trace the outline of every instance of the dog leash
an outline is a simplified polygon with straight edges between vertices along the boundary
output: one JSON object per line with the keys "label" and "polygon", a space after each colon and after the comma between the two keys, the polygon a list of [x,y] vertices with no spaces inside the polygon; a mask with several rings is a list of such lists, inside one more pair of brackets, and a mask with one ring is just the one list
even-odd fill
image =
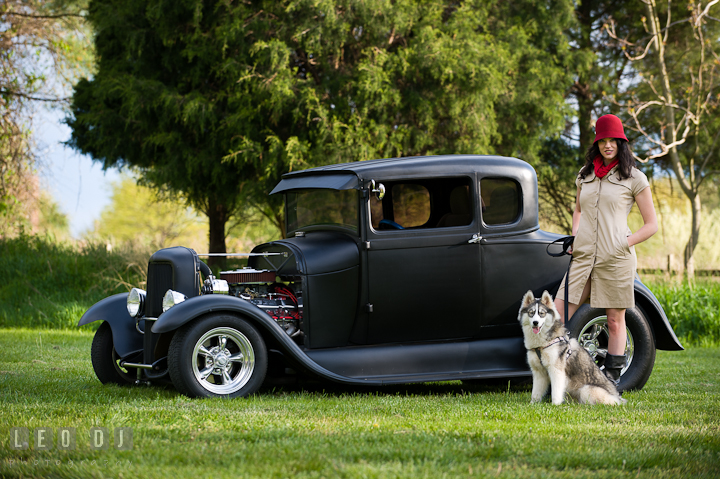
{"label": "dog leash", "polygon": [[[574,241],[574,236],[567,236],[558,239],[547,245],[546,250],[547,254],[553,257],[560,257],[566,255],[571,255],[570,262],[569,262],[565,277],[564,317],[565,324],[569,321],[568,314],[569,283],[569,277],[570,269],[573,258],[571,254],[567,251],[572,245]],[[562,243],[562,251],[559,253],[551,253],[549,250],[550,246],[558,243]]]}

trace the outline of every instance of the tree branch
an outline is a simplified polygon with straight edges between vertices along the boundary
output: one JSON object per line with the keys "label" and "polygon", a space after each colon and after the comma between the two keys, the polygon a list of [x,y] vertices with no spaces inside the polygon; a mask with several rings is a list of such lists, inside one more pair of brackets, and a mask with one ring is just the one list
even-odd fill
{"label": "tree branch", "polygon": [[[603,28],[607,31],[610,36],[622,44],[629,46],[635,46],[639,43],[647,42],[650,37],[644,37],[638,40],[634,43],[624,39],[621,39],[617,37],[612,35],[608,29],[607,23]],[[691,22],[691,18],[685,18],[687,19],[678,20],[674,22],[667,24],[665,28],[658,30],[662,33],[666,32],[670,27],[677,25],[682,23]],[[720,21],[720,20],[714,18],[707,15],[707,17],[717,21]],[[610,23],[614,24],[614,19],[610,18]],[[614,32],[614,26],[613,27],[613,34]],[[647,3],[646,1],[642,3]]]}
{"label": "tree branch", "polygon": [[38,19],[58,19],[70,17],[79,18],[85,18],[85,16],[81,14],[77,13],[68,13],[52,15],[41,15],[29,14],[18,12],[7,11],[2,14],[5,15],[9,15],[27,18]]}
{"label": "tree branch", "polygon": [[54,102],[62,102],[70,100],[70,97],[58,98],[48,98],[36,97],[22,93],[4,90],[0,90],[0,95],[8,95],[15,96],[35,101]]}
{"label": "tree branch", "polygon": [[720,0],[712,0],[712,1],[708,3],[703,11],[698,17],[695,23],[695,27],[699,27],[700,25],[700,21],[702,20],[703,16],[706,16],[709,10],[713,5],[718,3]]}
{"label": "tree branch", "polygon": [[669,33],[669,29],[671,22],[671,1],[673,0],[668,0],[667,18],[665,32],[664,31],[663,43],[667,43]]}
{"label": "tree branch", "polygon": [[703,160],[700,171],[703,171],[712,157],[717,141],[720,136],[720,131],[719,129],[713,140],[713,142],[706,156]]}
{"label": "tree branch", "polygon": [[636,46],[634,44],[618,37],[615,32],[615,22],[611,18],[609,27],[606,23],[604,27],[610,37],[621,43],[622,48],[623,52],[627,58],[631,61],[636,61],[644,58],[648,54],[650,47],[654,42],[654,37],[650,39],[646,45],[642,54],[636,57],[632,57],[627,51],[626,46]]}

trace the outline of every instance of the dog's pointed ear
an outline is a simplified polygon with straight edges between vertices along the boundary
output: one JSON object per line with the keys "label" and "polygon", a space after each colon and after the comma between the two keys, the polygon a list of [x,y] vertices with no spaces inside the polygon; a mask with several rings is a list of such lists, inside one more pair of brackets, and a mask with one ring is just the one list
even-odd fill
{"label": "dog's pointed ear", "polygon": [[528,306],[534,302],[535,300],[534,294],[533,294],[532,290],[528,290],[528,292],[524,295],[522,303],[522,307],[524,308]]}
{"label": "dog's pointed ear", "polygon": [[543,305],[551,309],[554,307],[554,302],[552,296],[547,292],[549,291],[545,290],[542,295],[541,302]]}

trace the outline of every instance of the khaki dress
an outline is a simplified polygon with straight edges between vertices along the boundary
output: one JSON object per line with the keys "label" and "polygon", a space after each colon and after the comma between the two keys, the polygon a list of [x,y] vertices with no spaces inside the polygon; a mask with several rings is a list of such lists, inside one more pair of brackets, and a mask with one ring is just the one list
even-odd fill
{"label": "khaki dress", "polygon": [[[646,175],[636,168],[632,168],[632,177],[620,181],[616,165],[604,178],[600,179],[592,172],[582,179],[578,176],[576,184],[580,190],[581,219],[573,245],[573,258],[570,269],[568,301],[578,305],[585,285],[589,279],[591,283],[590,303],[593,308],[610,308],[625,309],[634,307],[634,280],[636,272],[637,260],[634,248],[628,246],[627,237],[632,233],[627,224],[627,218],[635,201],[635,197],[649,185]],[[565,279],[564,278],[556,297],[565,300]]]}

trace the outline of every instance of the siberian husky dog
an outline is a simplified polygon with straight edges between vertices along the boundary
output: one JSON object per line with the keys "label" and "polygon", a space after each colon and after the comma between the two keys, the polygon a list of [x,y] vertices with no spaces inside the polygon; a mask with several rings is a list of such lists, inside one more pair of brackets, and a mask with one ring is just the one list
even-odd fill
{"label": "siberian husky dog", "polygon": [[567,330],[560,322],[560,316],[549,293],[545,290],[541,298],[535,298],[532,291],[528,291],[523,298],[518,318],[523,331],[528,363],[532,371],[533,383],[531,402],[539,403],[550,385],[553,404],[563,404],[566,392],[580,403],[597,404],[625,404],[626,400],[621,398],[616,388],[600,370],[586,350],[582,348],[576,339],[571,339]]}

